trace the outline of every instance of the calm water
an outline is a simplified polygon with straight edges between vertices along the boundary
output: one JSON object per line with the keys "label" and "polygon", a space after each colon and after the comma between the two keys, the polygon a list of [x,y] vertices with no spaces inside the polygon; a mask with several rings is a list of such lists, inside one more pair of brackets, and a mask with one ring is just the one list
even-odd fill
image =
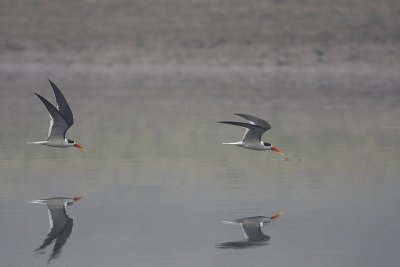
{"label": "calm water", "polygon": [[[363,70],[309,70],[281,69],[275,70],[194,68],[190,69],[104,67],[100,68],[34,65],[22,68],[17,66],[2,66],[0,73],[1,88],[0,93],[0,171],[0,256],[3,266],[45,266],[52,249],[52,244],[40,256],[32,252],[45,240],[49,227],[46,207],[25,203],[33,199],[58,196],[72,196],[87,192],[86,197],[66,211],[73,220],[73,230],[59,257],[51,262],[52,266],[302,266],[398,266],[400,244],[400,162],[399,79],[395,71]],[[32,93],[36,91],[54,103],[54,97],[46,78],[51,78],[63,91],[75,114],[75,124],[68,133],[68,137],[86,146],[86,153],[73,149],[56,149],[25,144],[46,137],[49,119],[42,104]],[[274,152],[260,152],[222,145],[223,141],[238,141],[244,130],[232,126],[215,124],[219,120],[241,120],[232,114],[238,112],[252,114],[267,119],[273,127],[263,138],[283,150],[287,161]],[[216,249],[216,243],[241,240],[242,232],[239,226],[221,224],[221,220],[230,220],[248,216],[271,215],[280,211],[284,212],[281,218],[263,228],[263,232],[271,236],[268,245],[247,249]]]}

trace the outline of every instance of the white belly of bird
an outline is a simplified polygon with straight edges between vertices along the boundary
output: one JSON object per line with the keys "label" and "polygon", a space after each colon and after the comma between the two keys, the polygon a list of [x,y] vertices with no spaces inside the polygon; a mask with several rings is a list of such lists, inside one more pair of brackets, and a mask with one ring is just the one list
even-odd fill
{"label": "white belly of bird", "polygon": [[249,149],[254,150],[268,150],[269,148],[265,146],[263,145],[265,144],[259,143],[241,143],[243,144],[238,144],[238,146]]}
{"label": "white belly of bird", "polygon": [[55,141],[51,140],[48,140],[43,143],[43,145],[44,145],[52,147],[66,148],[67,147],[73,146],[73,144],[69,144],[66,140],[59,140]]}

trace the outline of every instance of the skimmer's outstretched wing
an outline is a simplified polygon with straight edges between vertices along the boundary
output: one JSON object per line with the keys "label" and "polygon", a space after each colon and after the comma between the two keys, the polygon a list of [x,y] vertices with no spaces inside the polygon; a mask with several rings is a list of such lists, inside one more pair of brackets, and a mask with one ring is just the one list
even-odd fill
{"label": "skimmer's outstretched wing", "polygon": [[65,135],[68,129],[70,128],[71,124],[69,124],[64,116],[47,100],[43,97],[36,93],[34,94],[38,96],[38,97],[43,103],[46,107],[49,113],[51,119],[50,121],[50,125],[47,139],[45,140],[58,140],[62,139],[63,140],[65,139]]}

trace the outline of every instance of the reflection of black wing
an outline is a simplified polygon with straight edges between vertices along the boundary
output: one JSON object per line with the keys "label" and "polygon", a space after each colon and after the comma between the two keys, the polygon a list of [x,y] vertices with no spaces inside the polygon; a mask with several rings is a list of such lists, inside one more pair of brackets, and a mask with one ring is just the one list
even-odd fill
{"label": "reflection of black wing", "polygon": [[73,114],[64,96],[61,92],[59,88],[50,80],[49,81],[52,87],[56,98],[57,106],[57,107],[60,112],[65,118],[69,126],[72,126],[74,122],[73,115]]}
{"label": "reflection of black wing", "polygon": [[72,231],[73,224],[73,220],[66,214],[64,205],[54,205],[48,204],[49,219],[51,228],[47,236],[47,237],[39,248],[34,251],[36,252],[44,249],[48,246],[55,240],[55,244],[51,255],[48,262],[57,257],[61,252],[63,246],[66,242],[70,235]]}
{"label": "reflection of black wing", "polygon": [[57,258],[60,253],[61,253],[62,249],[66,242],[72,232],[73,225],[73,221],[72,219],[68,217],[65,227],[60,233],[57,238],[51,255],[48,260],[49,263],[52,259]]}
{"label": "reflection of black wing", "polygon": [[269,240],[269,236],[266,235],[261,231],[261,227],[259,223],[257,222],[243,222],[242,225],[243,230],[245,234],[247,237],[248,241],[258,242],[261,241],[267,241]]}
{"label": "reflection of black wing", "polygon": [[239,126],[246,128],[246,131],[242,139],[242,142],[260,142],[262,134],[265,132],[265,129],[260,126],[252,124],[240,122],[228,121],[220,121],[219,123],[229,124]]}
{"label": "reflection of black wing", "polygon": [[271,128],[270,124],[266,121],[256,117],[250,115],[244,114],[234,114],[241,117],[249,121],[251,124],[256,125],[261,127],[266,131],[270,129],[272,129]]}
{"label": "reflection of black wing", "polygon": [[[233,241],[216,244],[216,247],[219,248],[230,248],[237,249],[248,248],[258,246],[263,246],[269,244],[266,242],[257,242],[249,241],[245,240],[247,241]],[[269,236],[268,239],[267,239],[263,241],[267,241],[269,240]]]}

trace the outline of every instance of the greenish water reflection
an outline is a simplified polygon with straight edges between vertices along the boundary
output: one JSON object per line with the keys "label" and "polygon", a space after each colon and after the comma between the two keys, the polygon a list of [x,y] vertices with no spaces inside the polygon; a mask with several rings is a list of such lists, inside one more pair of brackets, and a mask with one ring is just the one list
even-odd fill
{"label": "greenish water reflection", "polygon": [[[27,200],[56,196],[69,196],[85,192],[89,195],[68,210],[74,219],[74,230],[60,257],[52,263],[62,266],[82,265],[99,266],[130,266],[134,263],[139,266],[226,266],[259,265],[268,262],[272,266],[378,266],[395,266],[400,259],[398,255],[400,187],[400,173],[398,108],[392,105],[399,97],[395,91],[385,90],[387,96],[377,99],[357,95],[353,98],[318,93],[297,99],[276,92],[275,97],[268,101],[268,86],[254,89],[243,87],[250,92],[230,89],[230,77],[235,80],[237,69],[231,76],[224,72],[222,81],[204,85],[193,71],[176,78],[184,84],[175,90],[155,82],[146,85],[140,73],[132,74],[144,88],[136,88],[134,79],[124,73],[114,73],[113,86],[109,83],[101,84],[103,73],[90,73],[86,76],[69,71],[68,78],[48,69],[69,101],[77,121],[67,135],[89,148],[87,153],[72,149],[54,149],[42,146],[26,145],[27,141],[37,140],[47,135],[48,117],[44,109],[31,92],[31,81],[39,93],[50,99],[51,91],[41,71],[26,73],[25,83],[17,78],[7,82],[0,103],[1,115],[0,156],[0,232],[3,237],[0,243],[0,256],[7,266],[42,266],[47,258],[35,257],[31,253],[48,229],[46,210],[25,204]],[[223,241],[240,239],[240,229],[220,226],[220,221],[249,216],[271,214],[284,210],[283,217],[263,230],[272,237],[268,246],[243,251],[217,250],[214,245]],[[216,124],[218,120],[236,119],[235,112],[253,114],[268,120],[273,127],[263,138],[284,150],[286,161],[277,153],[252,151],[220,144],[225,141],[235,141],[242,137],[243,129]],[[323,73],[334,86],[343,82],[340,75]],[[313,80],[304,71],[305,80],[292,90],[301,90]],[[357,88],[358,83],[349,83],[355,86],[355,92],[372,89]],[[264,81],[264,77],[249,73],[258,81]],[[84,85],[80,91],[76,87],[81,81]],[[212,75],[203,73],[205,81]],[[170,79],[176,76],[163,74]],[[294,81],[285,84],[296,86]],[[146,79],[153,76],[148,72]]]}

